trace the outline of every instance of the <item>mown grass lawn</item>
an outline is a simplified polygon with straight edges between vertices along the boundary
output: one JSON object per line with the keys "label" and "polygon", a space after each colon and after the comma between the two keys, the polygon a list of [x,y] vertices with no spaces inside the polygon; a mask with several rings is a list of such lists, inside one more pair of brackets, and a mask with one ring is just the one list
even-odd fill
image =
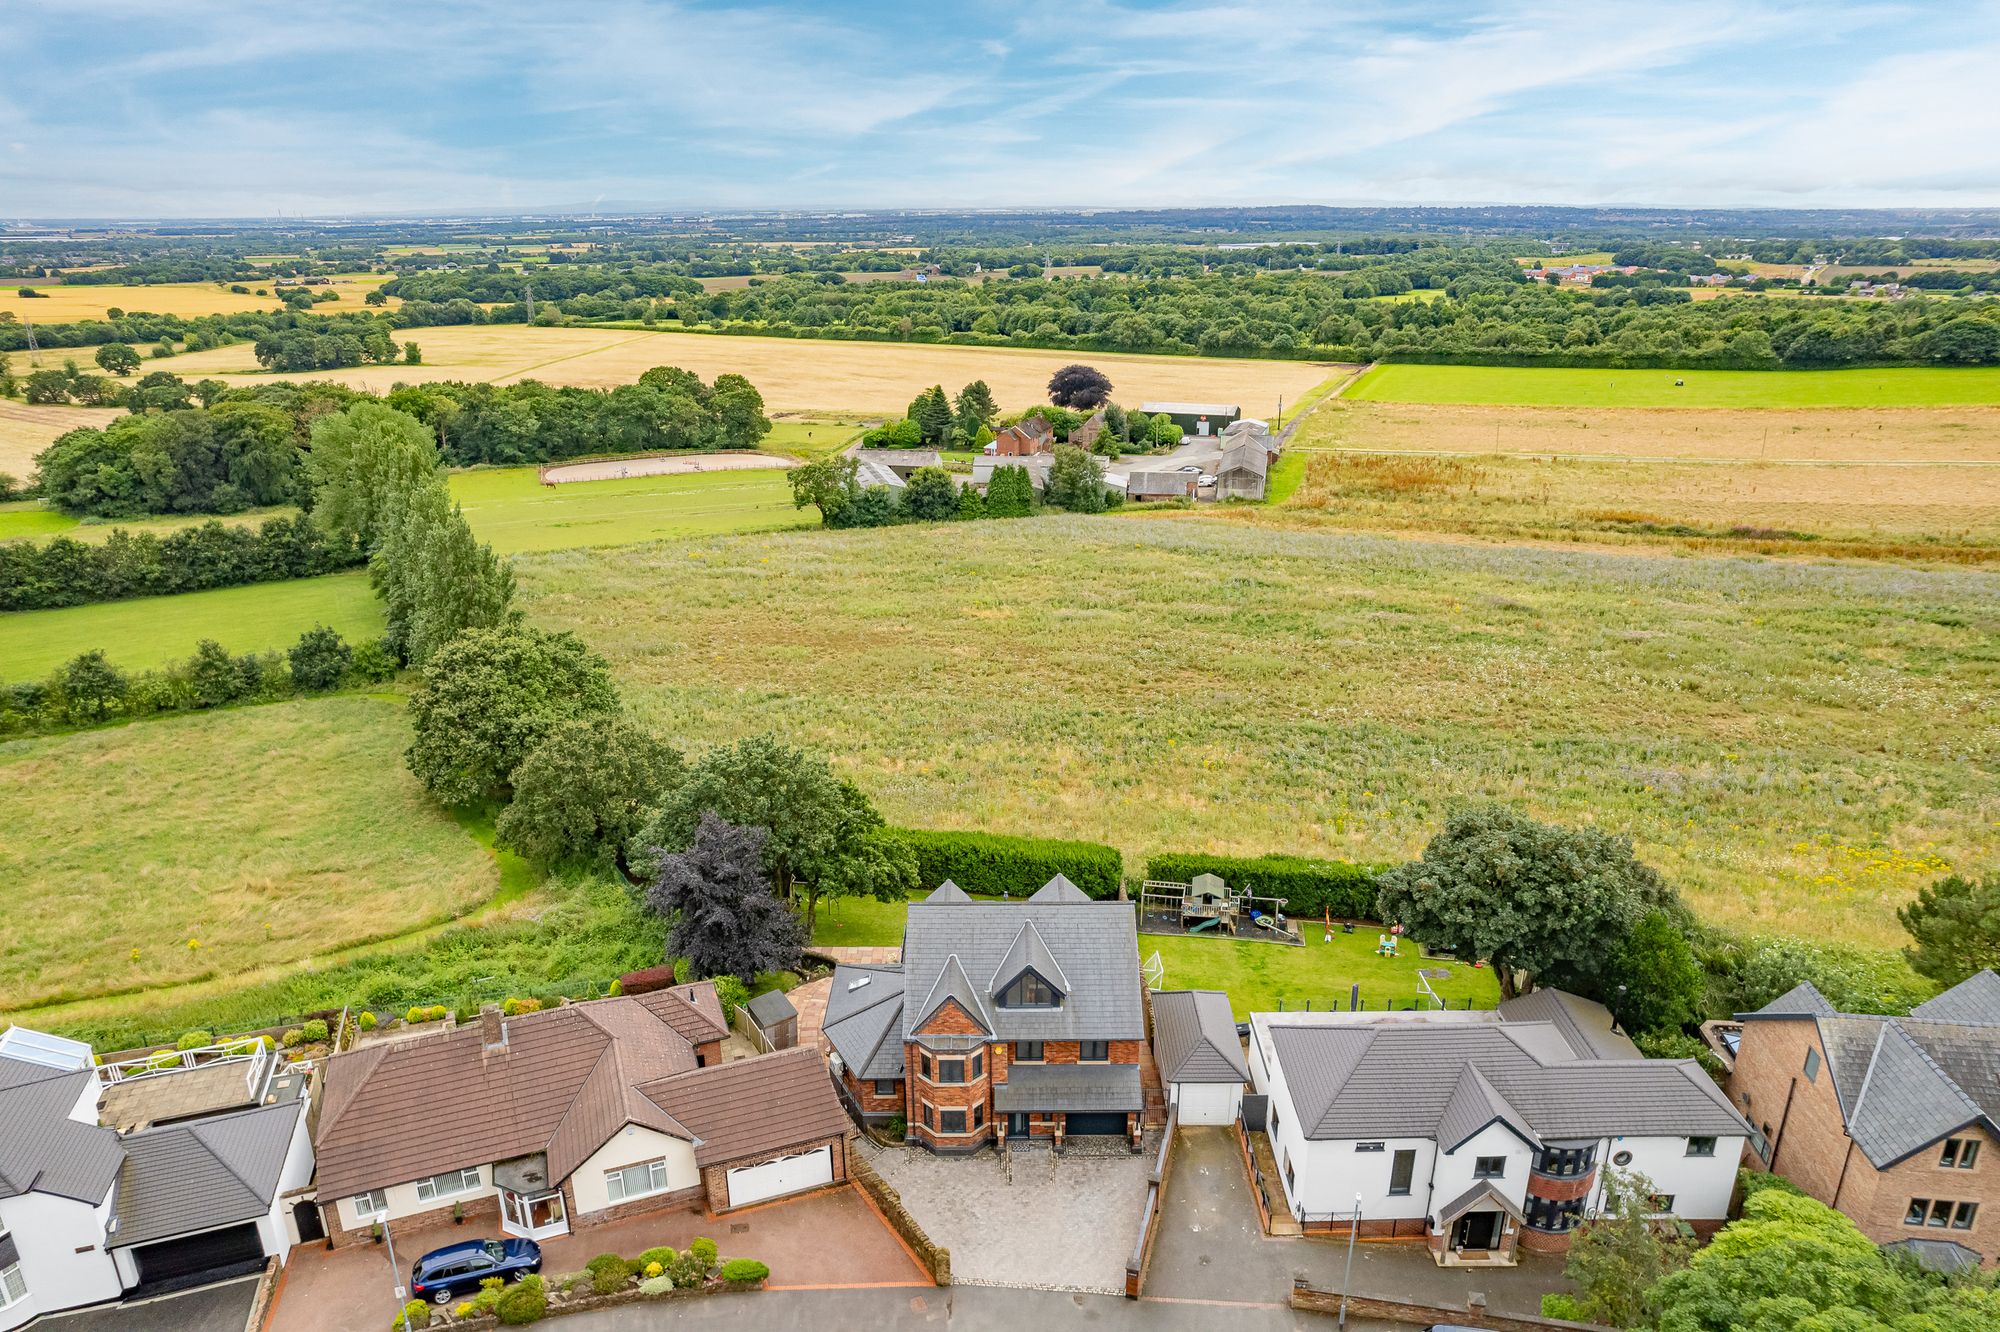
{"label": "mown grass lawn", "polygon": [[145,722],[84,733],[0,743],[0,882],[7,886],[6,948],[0,950],[0,1009],[247,972],[319,956],[356,943],[404,934],[486,903],[502,886],[494,857],[427,797],[401,761],[410,735],[400,699],[344,695]]}
{"label": "mown grass lawn", "polygon": [[1808,371],[1653,370],[1388,364],[1377,367],[1349,388],[1345,396],[1359,401],[1543,406],[1793,408],[1981,405],[2000,404],[2000,368],[1983,367],[1956,369],[1915,367]]}
{"label": "mown grass lawn", "polygon": [[[1498,1000],[1497,983],[1489,970],[1454,962],[1419,962],[1413,945],[1405,944],[1402,958],[1375,957],[1377,931],[1335,932],[1329,944],[1311,922],[1304,922],[1306,946],[1184,936],[1139,935],[1138,950],[1142,962],[1157,950],[1164,964],[1163,989],[1220,989],[1228,992],[1238,1015],[1281,1008],[1346,1006],[1352,984],[1360,984],[1363,1003],[1370,1008],[1405,1007],[1424,1000],[1415,974],[1418,965],[1450,970],[1451,976],[1431,982],[1438,995],[1453,1007],[1492,1007]],[[901,946],[908,904],[849,897],[821,905],[812,942],[819,946]]]}
{"label": "mown grass lawn", "polygon": [[1494,799],[1550,820],[1627,834],[1711,921],[1895,948],[1894,909],[1949,867],[1976,872],[1991,862],[2000,815],[1992,728],[1977,721],[2000,711],[2000,581],[1985,573],[1407,541],[1206,521],[1055,518],[742,537],[517,560],[523,609],[541,625],[573,629],[610,658],[631,710],[687,750],[766,731],[822,753],[866,790],[893,824],[1088,838],[1117,845],[1134,873],[1154,851],[1278,852],[1392,863],[1418,853],[1455,806]]}
{"label": "mown grass lawn", "polygon": [[11,612],[0,616],[0,683],[39,678],[80,653],[102,648],[115,665],[130,672],[158,666],[192,655],[200,639],[213,638],[234,654],[287,648],[316,624],[331,626],[353,644],[382,634],[384,615],[364,572],[335,575],[40,611]]}
{"label": "mown grass lawn", "polygon": [[534,467],[472,469],[451,473],[448,484],[476,535],[502,554],[632,544],[655,540],[818,525],[818,510],[796,508],[783,470],[717,472],[541,485]]}

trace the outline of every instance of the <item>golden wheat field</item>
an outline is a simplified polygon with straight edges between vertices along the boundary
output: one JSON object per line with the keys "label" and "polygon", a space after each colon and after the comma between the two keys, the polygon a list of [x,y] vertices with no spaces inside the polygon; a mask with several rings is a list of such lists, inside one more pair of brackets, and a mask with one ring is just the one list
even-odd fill
{"label": "golden wheat field", "polygon": [[[1280,396],[1290,403],[1335,373],[1351,373],[1352,367],[1313,363],[790,339],[583,328],[557,329],[507,325],[412,329],[399,335],[421,346],[424,365],[363,367],[313,375],[381,392],[399,383],[454,379],[503,382],[532,378],[558,385],[605,387],[629,383],[653,365],[674,364],[708,377],[724,372],[745,375],[759,388],[770,410],[874,414],[903,411],[916,394],[935,383],[953,392],[970,380],[985,379],[1003,409],[1020,409],[1045,400],[1048,378],[1062,365],[1085,359],[1111,377],[1119,402],[1159,400],[1239,402],[1250,415],[1270,415]],[[174,358],[171,367],[185,378],[255,372],[255,360],[247,343]]]}
{"label": "golden wheat field", "polygon": [[[33,472],[35,456],[57,437],[69,430],[84,426],[102,426],[124,413],[118,409],[30,405],[14,399],[0,399],[0,471],[24,480]],[[26,371],[24,358],[17,358],[16,374]]]}
{"label": "golden wheat field", "polygon": [[[267,279],[236,283],[250,290],[240,294],[216,283],[69,285],[45,282],[25,283],[42,295],[30,299],[20,296],[21,282],[0,288],[0,311],[11,312],[20,318],[48,324],[106,318],[110,309],[187,317],[276,309],[276,289]],[[366,312],[365,294],[390,279],[391,274],[336,274],[330,286],[311,290],[333,290],[339,299],[314,306],[316,314]],[[400,304],[391,297],[387,309]],[[254,294],[260,287],[268,293],[262,296]]]}

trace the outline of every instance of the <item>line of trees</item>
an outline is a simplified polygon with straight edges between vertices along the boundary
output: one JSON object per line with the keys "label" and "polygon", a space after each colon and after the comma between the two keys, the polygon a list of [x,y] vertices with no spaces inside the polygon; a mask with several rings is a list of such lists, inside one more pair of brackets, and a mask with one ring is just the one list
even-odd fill
{"label": "line of trees", "polygon": [[45,609],[323,575],[361,563],[363,554],[348,536],[328,532],[303,514],[269,519],[256,528],[212,521],[164,535],[118,529],[102,542],[86,543],[62,535],[40,544],[27,541],[0,543],[0,611]]}

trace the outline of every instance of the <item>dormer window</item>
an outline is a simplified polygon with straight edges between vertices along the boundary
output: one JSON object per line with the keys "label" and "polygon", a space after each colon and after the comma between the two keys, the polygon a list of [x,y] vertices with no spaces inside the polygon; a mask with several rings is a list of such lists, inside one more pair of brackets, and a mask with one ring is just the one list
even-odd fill
{"label": "dormer window", "polygon": [[1004,988],[998,997],[999,1007],[1006,1009],[1039,1008],[1058,1008],[1061,1002],[1061,993],[1033,970],[1023,972]]}

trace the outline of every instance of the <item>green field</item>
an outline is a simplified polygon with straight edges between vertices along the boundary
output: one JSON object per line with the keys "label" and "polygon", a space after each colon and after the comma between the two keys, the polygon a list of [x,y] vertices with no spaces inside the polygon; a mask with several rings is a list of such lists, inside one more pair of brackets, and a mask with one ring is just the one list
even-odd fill
{"label": "green field", "polygon": [[271,517],[289,517],[297,511],[291,505],[254,509],[231,515],[196,514],[160,515],[129,519],[78,519],[50,508],[37,501],[15,501],[0,505],[0,542],[23,538],[43,540],[60,534],[87,543],[106,541],[114,532],[152,533],[162,537],[176,531],[217,521],[229,526],[257,526]]}
{"label": "green field", "polygon": [[634,712],[690,750],[766,730],[823,753],[868,791],[891,823],[1106,840],[1137,866],[1153,851],[1283,852],[1389,862],[1418,852],[1456,804],[1501,799],[1553,820],[1626,832],[1711,920],[1894,947],[1894,909],[1945,869],[1991,865],[2000,818],[1991,731],[1969,720],[2000,712],[2000,580],[1980,573],[1404,541],[1229,522],[1052,517],[1030,521],[747,536],[516,561],[523,607],[537,623],[575,630],[609,657]]}
{"label": "green field", "polygon": [[1814,371],[1634,370],[1388,364],[1377,367],[1350,387],[1345,396],[1359,401],[1530,406],[1742,408],[1877,407],[2000,405],[2000,368],[1904,368]]}
{"label": "green field", "polygon": [[[1351,985],[1358,984],[1368,1007],[1405,1006],[1422,999],[1414,972],[1418,964],[1412,951],[1395,960],[1374,955],[1376,932],[1334,933],[1331,941],[1305,921],[1305,947],[1294,947],[1268,942],[1141,934],[1138,943],[1142,960],[1157,951],[1164,965],[1163,989],[1208,988],[1226,990],[1238,1015],[1287,1007],[1346,1005]],[[863,898],[835,899],[821,905],[812,942],[820,946],[901,946],[907,904]],[[1492,971],[1439,960],[1424,965],[1451,971],[1450,977],[1432,982],[1437,995],[1452,1007],[1492,1007],[1499,999]]]}
{"label": "green field", "polygon": [[7,883],[7,947],[0,951],[0,1008],[255,972],[459,915],[494,896],[501,880],[493,857],[428,798],[401,762],[409,732],[399,700],[350,695],[225,711],[0,745],[0,881]]}
{"label": "green field", "polygon": [[69,531],[79,525],[76,519],[44,507],[37,501],[12,501],[0,505],[0,541],[28,538],[43,539]]}
{"label": "green field", "polygon": [[235,654],[289,648],[305,630],[324,623],[355,643],[380,635],[385,620],[365,573],[356,573],[121,601],[55,610],[12,612],[0,616],[0,682],[38,678],[82,652],[104,648],[115,664],[129,671],[150,668],[191,655],[200,639],[213,638]]}
{"label": "green field", "polygon": [[779,470],[726,472],[575,482],[545,487],[534,467],[472,469],[452,473],[448,483],[476,534],[502,554],[596,546],[618,546],[673,537],[695,537],[765,529],[818,525],[817,510],[795,508],[785,473]]}

